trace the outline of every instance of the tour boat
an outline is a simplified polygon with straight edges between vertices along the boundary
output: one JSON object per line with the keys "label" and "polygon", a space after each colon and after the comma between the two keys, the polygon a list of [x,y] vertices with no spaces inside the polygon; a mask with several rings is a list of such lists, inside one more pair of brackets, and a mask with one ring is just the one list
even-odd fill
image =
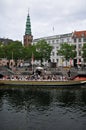
{"label": "tour boat", "polygon": [[8,86],[13,87],[17,87],[21,88],[23,85],[23,87],[27,86],[28,87],[33,87],[31,88],[36,87],[41,87],[39,88],[44,87],[46,88],[47,87],[53,88],[51,87],[58,87],[56,88],[61,87],[61,88],[68,87],[66,88],[71,87],[75,87],[79,86],[79,88],[81,84],[82,85],[86,86],[86,81],[72,81],[74,80],[70,81],[72,80],[68,81],[18,81],[4,80],[0,80],[0,87],[2,86],[6,86],[10,87]]}

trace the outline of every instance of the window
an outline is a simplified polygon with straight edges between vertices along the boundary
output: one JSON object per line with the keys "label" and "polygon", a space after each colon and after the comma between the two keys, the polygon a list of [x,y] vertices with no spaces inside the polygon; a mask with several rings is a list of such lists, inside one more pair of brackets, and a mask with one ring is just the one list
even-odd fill
{"label": "window", "polygon": [[57,45],[56,49],[58,50],[59,48]]}
{"label": "window", "polygon": [[79,42],[81,42],[81,38],[79,38]]}
{"label": "window", "polygon": [[67,43],[69,43],[69,38],[67,38]]}
{"label": "window", "polygon": [[84,42],[86,42],[86,38],[84,38]]}
{"label": "window", "polygon": [[50,45],[50,41],[46,41],[49,43]]}
{"label": "window", "polygon": [[58,40],[56,40],[56,43],[58,43]]}
{"label": "window", "polygon": [[74,38],[74,43],[76,43],[76,38]]}
{"label": "window", "polygon": [[53,57],[54,56],[54,52],[52,52]]}
{"label": "window", "polygon": [[80,50],[81,48],[82,47],[80,43],[78,46]]}
{"label": "window", "polygon": [[64,39],[61,39],[61,42],[64,43]]}
{"label": "window", "polygon": [[79,56],[81,56],[81,51],[79,51]]}
{"label": "window", "polygon": [[58,59],[56,59],[56,60],[58,64]]}
{"label": "window", "polygon": [[52,40],[52,43],[54,43],[54,40]]}

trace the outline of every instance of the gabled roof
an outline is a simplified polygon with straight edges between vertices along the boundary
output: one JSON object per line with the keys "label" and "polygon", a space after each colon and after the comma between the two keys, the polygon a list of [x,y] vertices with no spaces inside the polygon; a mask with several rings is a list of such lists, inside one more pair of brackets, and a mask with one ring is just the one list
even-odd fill
{"label": "gabled roof", "polygon": [[85,37],[86,37],[86,30],[82,31],[74,31],[73,36],[74,37],[78,38]]}

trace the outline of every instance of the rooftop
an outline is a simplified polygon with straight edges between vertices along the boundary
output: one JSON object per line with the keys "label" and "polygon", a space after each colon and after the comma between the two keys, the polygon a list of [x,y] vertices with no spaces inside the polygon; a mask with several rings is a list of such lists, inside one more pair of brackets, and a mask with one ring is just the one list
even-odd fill
{"label": "rooftop", "polygon": [[86,37],[86,30],[82,31],[74,31],[73,36],[74,37],[81,38],[82,37]]}

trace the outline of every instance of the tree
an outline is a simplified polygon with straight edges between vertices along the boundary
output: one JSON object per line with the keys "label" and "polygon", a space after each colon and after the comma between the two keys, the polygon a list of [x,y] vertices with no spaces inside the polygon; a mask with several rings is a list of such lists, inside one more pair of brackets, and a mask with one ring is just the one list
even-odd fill
{"label": "tree", "polygon": [[[63,43],[62,45],[61,43],[60,50],[58,50],[57,54],[61,55],[62,57],[63,55],[66,60],[67,61],[69,61],[71,57],[73,60],[76,55],[75,47],[76,46],[72,45],[66,43]],[[67,66],[67,62],[66,63]]]}
{"label": "tree", "polygon": [[44,58],[46,61],[49,60],[52,49],[52,45],[51,47],[45,40],[41,40],[37,42],[36,47],[36,59],[41,60],[41,65],[43,61]]}
{"label": "tree", "polygon": [[82,48],[83,53],[82,56],[85,62],[86,62],[86,43],[85,43]]}
{"label": "tree", "polygon": [[35,57],[36,51],[36,49],[34,45],[31,45],[27,47],[23,47],[23,53],[22,51],[23,56],[22,54],[24,60],[28,60],[31,61],[32,53]]}
{"label": "tree", "polygon": [[7,44],[3,45],[1,42],[0,47],[0,57],[3,58],[7,58],[8,60],[12,59],[16,61],[20,59],[27,60],[31,61],[32,54],[33,54],[36,60],[41,60],[41,64],[43,60],[43,59],[48,60],[49,60],[52,49],[52,45],[51,47],[45,40],[40,40],[36,45],[34,44],[30,46],[27,47],[23,46],[21,42],[17,41],[12,41]]}
{"label": "tree", "polygon": [[0,45],[0,58],[4,58],[5,57],[4,52],[4,47],[2,46],[4,46],[1,42]]}
{"label": "tree", "polygon": [[21,42],[17,41],[13,41],[15,42],[12,42],[4,46],[5,54],[7,58],[8,59],[12,59],[12,57],[15,61],[22,58],[22,51],[23,47]]}

